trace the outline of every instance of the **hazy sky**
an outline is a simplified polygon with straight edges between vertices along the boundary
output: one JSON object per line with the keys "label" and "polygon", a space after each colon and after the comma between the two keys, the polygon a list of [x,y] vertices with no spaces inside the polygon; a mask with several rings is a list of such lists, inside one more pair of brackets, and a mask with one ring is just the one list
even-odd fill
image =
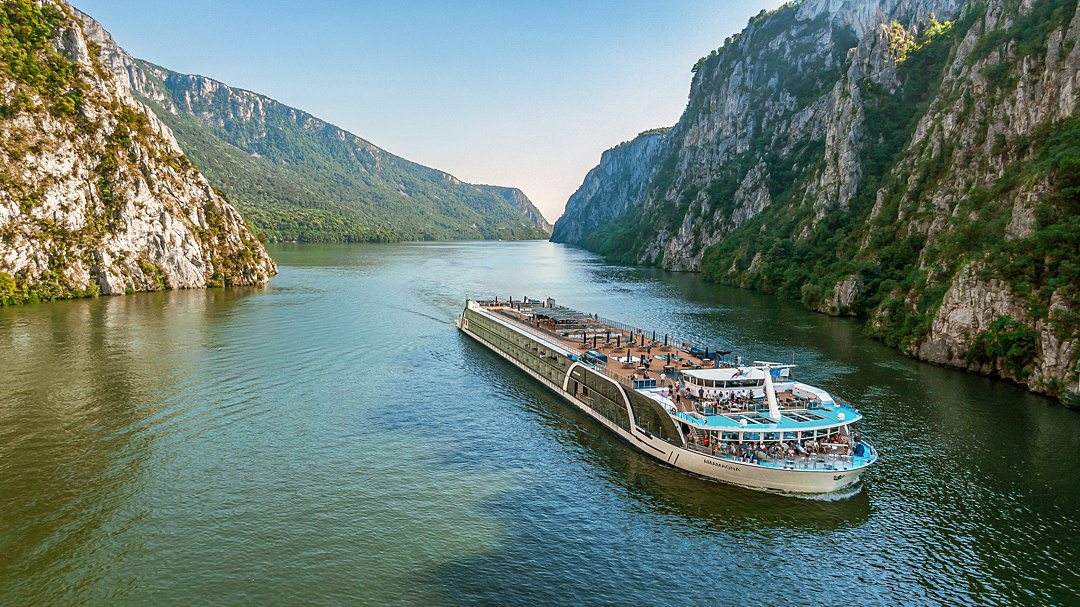
{"label": "hazy sky", "polygon": [[361,1],[73,0],[75,5],[102,22],[131,54],[180,72],[201,74],[274,98],[344,128],[399,156],[450,172],[464,181],[519,186],[553,222],[602,151],[649,128],[674,124],[685,107],[692,65],[764,8],[780,6],[780,0],[461,1],[451,2],[400,0]]}

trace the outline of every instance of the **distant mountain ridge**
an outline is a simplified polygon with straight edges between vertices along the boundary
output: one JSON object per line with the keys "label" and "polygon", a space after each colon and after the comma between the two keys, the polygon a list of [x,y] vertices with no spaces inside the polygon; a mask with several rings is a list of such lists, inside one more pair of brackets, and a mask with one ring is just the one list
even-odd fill
{"label": "distant mountain ridge", "polygon": [[131,57],[98,22],[80,13],[86,32],[102,50],[102,58],[172,130],[190,160],[241,210],[254,227],[276,241],[360,242],[371,241],[545,238],[552,227],[520,189],[464,183],[448,173],[403,159],[312,115],[259,94],[231,86],[204,76],[183,74]]}

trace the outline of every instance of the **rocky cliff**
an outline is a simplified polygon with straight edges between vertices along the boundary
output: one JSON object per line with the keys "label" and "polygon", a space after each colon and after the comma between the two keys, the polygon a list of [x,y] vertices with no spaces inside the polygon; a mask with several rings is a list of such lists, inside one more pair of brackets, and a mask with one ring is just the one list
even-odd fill
{"label": "rocky cliff", "polygon": [[0,303],[15,303],[95,294],[264,282],[276,272],[275,265],[234,208],[209,183],[182,153],[169,128],[133,96],[126,82],[116,78],[99,56],[100,48],[91,41],[71,8],[59,0],[8,0],[0,8],[0,146],[5,156],[0,172]]}
{"label": "rocky cliff", "polygon": [[640,134],[634,139],[603,152],[599,165],[587,174],[582,185],[568,201],[563,215],[556,223],[550,239],[555,242],[584,245],[588,236],[617,218],[627,211],[638,206],[647,186],[655,174],[657,165],[654,161],[666,148],[667,136],[671,129],[654,129]]}
{"label": "rocky cliff", "polygon": [[[709,279],[795,298],[820,311],[864,317],[870,333],[916,357],[1012,379],[1040,392],[1059,393],[1075,382],[1080,302],[1080,122],[1076,112],[1080,88],[1080,24],[1075,0],[871,0],[864,2],[806,0],[760,16],[695,66],[688,106],[669,137],[667,151],[634,170],[639,173],[656,172],[636,203],[607,224],[581,226],[584,244],[615,259],[701,272]],[[614,184],[596,184],[592,191],[615,191]],[[624,202],[612,196],[609,205],[620,209]]]}
{"label": "rocky cliff", "polygon": [[550,234],[552,230],[552,226],[543,215],[533,204],[523,191],[514,187],[492,186],[483,186],[482,187],[489,188],[498,193],[515,209],[523,215],[539,229],[546,234]]}
{"label": "rocky cliff", "polygon": [[545,238],[552,228],[520,189],[464,183],[451,175],[398,157],[357,136],[302,111],[253,92],[239,89],[203,76],[182,74],[133,58],[93,19],[81,14],[86,31],[101,48],[111,70],[130,84],[131,89],[168,124],[189,156],[215,186],[225,192],[256,228],[273,240],[328,241],[366,241]]}

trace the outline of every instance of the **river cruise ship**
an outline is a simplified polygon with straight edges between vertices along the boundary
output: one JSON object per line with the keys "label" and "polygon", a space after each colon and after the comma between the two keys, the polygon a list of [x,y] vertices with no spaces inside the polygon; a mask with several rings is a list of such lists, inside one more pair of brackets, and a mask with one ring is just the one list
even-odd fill
{"label": "river cruise ship", "polygon": [[857,409],[821,389],[795,380],[793,364],[751,361],[637,328],[560,306],[552,300],[523,299],[468,300],[456,323],[459,329],[551,389],[634,448],[667,465],[707,478],[757,489],[806,494],[833,493],[852,486],[877,459],[877,450],[853,428],[863,417]]}

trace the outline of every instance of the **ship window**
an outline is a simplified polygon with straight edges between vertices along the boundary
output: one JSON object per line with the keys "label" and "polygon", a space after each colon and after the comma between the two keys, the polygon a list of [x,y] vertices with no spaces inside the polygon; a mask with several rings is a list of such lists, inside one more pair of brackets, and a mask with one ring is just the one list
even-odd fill
{"label": "ship window", "polygon": [[654,436],[673,443],[677,440],[678,433],[670,417],[660,409],[659,405],[635,393],[630,393],[629,397],[635,420],[639,427],[648,432]]}

